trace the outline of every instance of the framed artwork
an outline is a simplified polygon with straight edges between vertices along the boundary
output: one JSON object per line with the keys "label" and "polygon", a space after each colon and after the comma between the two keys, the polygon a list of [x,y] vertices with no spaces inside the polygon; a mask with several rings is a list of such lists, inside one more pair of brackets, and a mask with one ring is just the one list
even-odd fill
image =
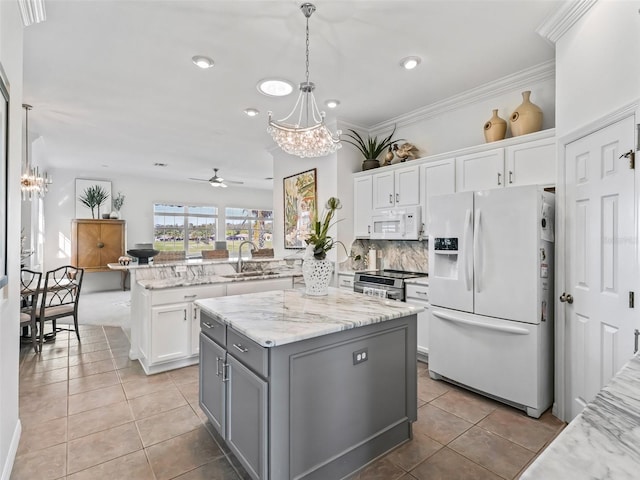
{"label": "framed artwork", "polygon": [[8,230],[8,144],[8,136],[9,130],[8,126],[9,116],[9,96],[8,83],[2,67],[0,64],[0,172],[0,242],[0,288],[4,287],[8,281],[7,258]]}
{"label": "framed artwork", "polygon": [[284,196],[284,236],[286,249],[302,249],[306,248],[305,240],[311,232],[312,223],[317,207],[317,199],[316,168],[283,178],[284,188],[283,187]]}
{"label": "framed artwork", "polygon": [[[86,179],[77,179],[75,181],[75,198],[76,202],[75,215],[75,219],[101,219],[102,214],[107,214],[111,212],[112,208],[111,185],[111,181]],[[108,196],[102,206],[95,208],[93,213],[87,206],[80,202],[79,197],[84,194],[87,188],[97,186],[98,186],[105,190]]]}

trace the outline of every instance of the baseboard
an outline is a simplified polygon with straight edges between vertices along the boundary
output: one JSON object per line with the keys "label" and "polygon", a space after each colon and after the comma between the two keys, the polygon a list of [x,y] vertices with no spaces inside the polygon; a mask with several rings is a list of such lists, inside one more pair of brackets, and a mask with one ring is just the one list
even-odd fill
{"label": "baseboard", "polygon": [[9,449],[7,455],[5,463],[3,467],[1,480],[9,480],[11,475],[18,447],[21,434],[21,423],[18,418],[16,425]]}

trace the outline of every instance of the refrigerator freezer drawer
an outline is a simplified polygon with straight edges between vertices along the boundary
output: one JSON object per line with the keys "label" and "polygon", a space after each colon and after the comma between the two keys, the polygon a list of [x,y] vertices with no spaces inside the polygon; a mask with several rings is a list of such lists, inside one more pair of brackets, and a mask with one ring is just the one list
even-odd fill
{"label": "refrigerator freezer drawer", "polygon": [[473,389],[524,408],[530,416],[538,416],[551,405],[553,389],[551,328],[548,324],[535,325],[481,316],[458,311],[432,307],[430,332],[429,368],[431,372]]}

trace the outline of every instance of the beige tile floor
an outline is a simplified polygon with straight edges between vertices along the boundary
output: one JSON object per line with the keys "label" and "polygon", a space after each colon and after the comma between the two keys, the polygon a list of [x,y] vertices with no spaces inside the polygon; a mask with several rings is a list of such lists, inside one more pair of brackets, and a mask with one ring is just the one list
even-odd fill
{"label": "beige tile floor", "polygon": [[[248,477],[232,455],[210,431],[210,426],[198,405],[198,371],[196,366],[147,377],[137,362],[128,360],[129,341],[119,327],[83,326],[81,330],[82,344],[78,343],[74,334],[60,333],[54,342],[45,344],[41,355],[36,356],[27,344],[21,350],[20,373],[20,414],[23,430],[11,480],[100,479],[154,480],[243,479]],[[522,471],[565,426],[547,412],[540,420],[533,420],[518,411],[445,383],[430,380],[426,365],[419,363],[418,396],[419,411],[413,439],[350,477],[354,480],[514,479],[518,477]]]}

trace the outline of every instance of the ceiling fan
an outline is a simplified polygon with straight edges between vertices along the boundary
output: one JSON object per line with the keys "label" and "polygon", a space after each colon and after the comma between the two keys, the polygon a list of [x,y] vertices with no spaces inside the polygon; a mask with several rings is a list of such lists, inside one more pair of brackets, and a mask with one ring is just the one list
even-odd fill
{"label": "ceiling fan", "polygon": [[225,184],[224,178],[218,176],[217,173],[219,169],[217,168],[213,168],[214,172],[214,176],[207,180],[205,179],[193,178],[189,178],[190,180],[203,181],[209,182],[211,186],[216,187],[227,188],[228,185],[226,183],[233,184],[245,184],[241,181],[237,181],[227,180]]}

